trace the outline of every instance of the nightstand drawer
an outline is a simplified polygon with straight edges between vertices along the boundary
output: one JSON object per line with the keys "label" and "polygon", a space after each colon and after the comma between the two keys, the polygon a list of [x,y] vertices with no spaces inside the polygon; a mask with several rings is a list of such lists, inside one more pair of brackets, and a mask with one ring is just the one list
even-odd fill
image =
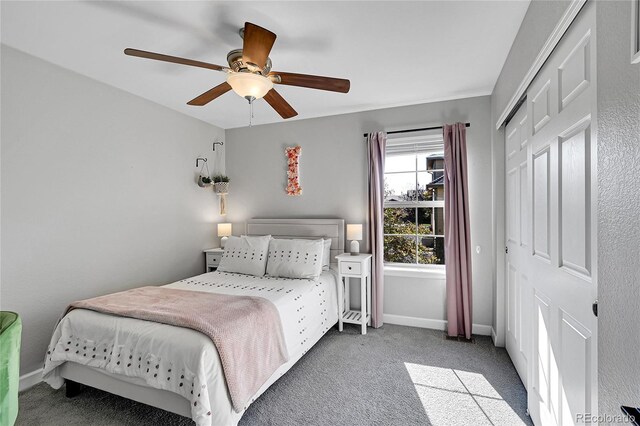
{"label": "nightstand drawer", "polygon": [[206,262],[208,266],[218,266],[222,255],[221,253],[207,253],[206,256]]}
{"label": "nightstand drawer", "polygon": [[345,274],[358,274],[358,276],[361,272],[361,263],[359,262],[353,262],[344,261],[340,262],[340,273]]}

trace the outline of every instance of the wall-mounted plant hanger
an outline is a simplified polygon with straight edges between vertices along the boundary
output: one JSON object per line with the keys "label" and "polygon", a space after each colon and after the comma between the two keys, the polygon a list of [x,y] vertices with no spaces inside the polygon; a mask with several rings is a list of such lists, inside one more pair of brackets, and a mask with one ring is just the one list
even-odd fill
{"label": "wall-mounted plant hanger", "polygon": [[213,184],[214,192],[219,195],[220,199],[220,215],[226,215],[226,196],[229,190],[229,184],[230,180],[228,176],[221,174],[213,176]]}
{"label": "wall-mounted plant hanger", "polygon": [[[199,165],[199,162],[202,161],[203,163],[199,174],[198,181],[198,186],[205,188],[211,186],[213,183],[207,162],[207,158],[198,157],[196,160],[196,169]],[[204,173],[206,168],[206,174]]]}

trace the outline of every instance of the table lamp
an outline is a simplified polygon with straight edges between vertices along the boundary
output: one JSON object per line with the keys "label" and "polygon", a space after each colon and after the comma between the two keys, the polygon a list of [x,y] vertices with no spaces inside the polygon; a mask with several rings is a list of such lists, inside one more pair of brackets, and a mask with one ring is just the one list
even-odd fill
{"label": "table lamp", "polygon": [[351,241],[350,245],[350,249],[351,255],[359,255],[359,240],[362,240],[363,236],[363,228],[362,224],[347,224],[347,239]]}
{"label": "table lamp", "polygon": [[232,234],[232,223],[219,223],[217,226],[217,233],[220,238],[221,236],[220,244],[221,248],[225,248],[224,247],[229,235],[230,237]]}

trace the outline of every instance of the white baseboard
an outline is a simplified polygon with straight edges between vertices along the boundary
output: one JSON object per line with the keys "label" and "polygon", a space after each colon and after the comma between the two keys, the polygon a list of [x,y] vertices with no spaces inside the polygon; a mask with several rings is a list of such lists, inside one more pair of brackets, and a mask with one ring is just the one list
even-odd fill
{"label": "white baseboard", "polygon": [[[447,320],[422,318],[388,314],[384,314],[382,322],[392,324],[439,330],[446,330]],[[476,324],[472,324],[472,333],[479,335],[490,336],[491,334],[492,327],[488,325]]]}
{"label": "white baseboard", "polygon": [[472,324],[472,333],[478,335],[487,336],[491,336],[491,331],[492,327],[488,325],[478,324]]}
{"label": "white baseboard", "polygon": [[383,314],[383,322],[391,324],[408,326],[440,330],[445,330],[447,322],[443,320],[431,319],[405,316],[389,314]]}
{"label": "white baseboard", "polygon": [[495,330],[492,325],[491,330],[491,334],[492,340],[494,344],[494,346],[496,346],[497,338],[497,334]]}
{"label": "white baseboard", "polygon": [[42,381],[42,376],[43,368],[38,369],[26,374],[20,377],[19,382],[19,391],[21,392],[30,388],[36,385]]}

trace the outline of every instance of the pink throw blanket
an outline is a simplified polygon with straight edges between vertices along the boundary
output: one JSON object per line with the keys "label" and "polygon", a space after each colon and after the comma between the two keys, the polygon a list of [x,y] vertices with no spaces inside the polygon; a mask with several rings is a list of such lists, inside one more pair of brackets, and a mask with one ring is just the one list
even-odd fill
{"label": "pink throw blanket", "polygon": [[104,313],[150,321],[188,328],[201,332],[210,338],[218,350],[232,403],[237,413],[246,408],[249,400],[278,368],[289,359],[278,311],[273,303],[264,298],[247,296],[236,296],[159,287],[142,287],[130,290],[71,303],[67,309],[65,315],[73,309],[86,309]]}

